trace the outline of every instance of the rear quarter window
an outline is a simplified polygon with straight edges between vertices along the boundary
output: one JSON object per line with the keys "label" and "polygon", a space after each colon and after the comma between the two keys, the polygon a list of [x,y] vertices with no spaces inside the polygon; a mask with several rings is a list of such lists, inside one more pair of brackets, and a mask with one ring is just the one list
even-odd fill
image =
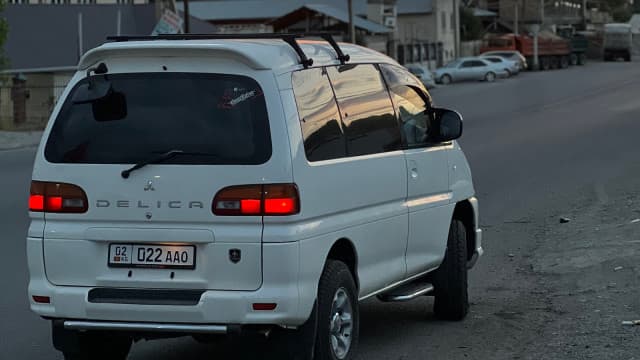
{"label": "rear quarter window", "polygon": [[50,163],[129,164],[140,162],[158,154],[172,150],[181,150],[192,155],[175,157],[162,163],[167,164],[229,164],[248,165],[265,163],[271,156],[272,148],[267,111],[262,89],[255,80],[244,76],[223,74],[179,73],[137,73],[133,74],[110,74],[92,77],[94,81],[106,82],[114,93],[124,100],[124,104],[117,103],[118,108],[99,106],[94,102],[77,103],[73,100],[87,85],[88,79],[81,80],[71,91],[55,121],[45,147],[45,157]]}

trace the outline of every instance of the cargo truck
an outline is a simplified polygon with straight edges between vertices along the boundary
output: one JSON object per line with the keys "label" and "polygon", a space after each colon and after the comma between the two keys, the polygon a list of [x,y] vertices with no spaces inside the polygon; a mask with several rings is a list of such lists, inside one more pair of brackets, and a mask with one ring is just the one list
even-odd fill
{"label": "cargo truck", "polygon": [[[577,52],[573,53],[572,43],[568,40],[550,33],[543,32],[538,37],[538,46],[539,68],[542,70],[548,70],[554,68],[567,68],[572,62],[572,56],[575,60],[575,64],[584,64],[586,57],[583,49],[577,46],[575,48]],[[518,50],[526,59],[529,64],[533,64],[534,54],[534,38],[526,35],[503,34],[501,35],[492,35],[488,37],[483,41],[483,45],[480,50],[481,53],[491,51]]]}
{"label": "cargo truck", "polygon": [[604,61],[610,61],[622,58],[627,62],[631,61],[632,45],[632,29],[630,24],[622,23],[613,23],[609,24],[606,24],[604,29],[603,46],[603,57]]}

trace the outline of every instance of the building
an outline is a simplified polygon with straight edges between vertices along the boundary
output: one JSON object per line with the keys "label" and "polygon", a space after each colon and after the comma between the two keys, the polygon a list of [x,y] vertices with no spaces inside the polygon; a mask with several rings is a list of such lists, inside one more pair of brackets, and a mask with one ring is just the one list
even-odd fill
{"label": "building", "polygon": [[[4,52],[9,64],[2,72],[0,88],[0,129],[23,128],[41,128],[47,121],[50,113],[76,68],[79,59],[86,51],[105,42],[107,36],[120,34],[135,35],[150,35],[157,22],[156,15],[156,8],[154,4],[138,5],[23,5],[6,5],[3,14],[8,21],[9,30]],[[214,32],[215,28],[210,24],[192,18],[191,26],[194,32]]]}
{"label": "building", "polygon": [[[459,40],[459,14],[457,10],[459,0],[353,0],[353,12],[356,17],[356,28],[376,37],[370,38],[367,45],[395,57],[402,62],[426,61],[430,58],[434,63],[443,63],[455,57]],[[307,28],[297,17],[303,13],[335,20],[344,22],[344,17],[348,14],[347,1],[343,0],[218,0],[214,1],[193,1],[189,6],[191,15],[216,26],[220,32],[232,33],[245,32],[268,32],[294,29],[302,30]],[[373,23],[392,29],[391,32],[375,30]],[[321,28],[338,29],[340,25],[328,23]],[[183,2],[177,2],[177,8],[183,10]],[[346,26],[341,26],[341,33],[347,34]],[[388,42],[386,46],[381,46],[380,41]],[[383,41],[379,34],[386,34]]]}

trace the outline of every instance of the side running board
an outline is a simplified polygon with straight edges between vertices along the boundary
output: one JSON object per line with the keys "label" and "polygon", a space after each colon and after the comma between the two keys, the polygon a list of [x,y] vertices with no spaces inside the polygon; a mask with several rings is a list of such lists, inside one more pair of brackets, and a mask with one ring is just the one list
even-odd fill
{"label": "side running board", "polygon": [[413,282],[393,289],[385,293],[377,295],[378,299],[384,302],[397,302],[408,301],[416,298],[420,296],[429,295],[433,292],[434,288],[432,284],[424,282]]}

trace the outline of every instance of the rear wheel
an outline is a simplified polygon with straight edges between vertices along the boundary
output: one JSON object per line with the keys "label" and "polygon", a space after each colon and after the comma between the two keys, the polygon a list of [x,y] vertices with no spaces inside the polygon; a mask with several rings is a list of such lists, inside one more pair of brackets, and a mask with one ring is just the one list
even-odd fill
{"label": "rear wheel", "polygon": [[549,70],[551,66],[550,61],[551,60],[547,57],[543,57],[540,59],[541,69],[545,71]]}
{"label": "rear wheel", "polygon": [[578,65],[585,65],[586,61],[586,55],[583,53],[582,53],[578,55]]}
{"label": "rear wheel", "polygon": [[562,56],[560,60],[560,67],[563,69],[568,68],[570,60],[569,61],[569,57],[565,56]]}
{"label": "rear wheel", "polygon": [[435,291],[434,312],[437,317],[444,320],[461,320],[465,318],[468,312],[469,307],[467,285],[467,247],[466,230],[464,224],[459,220],[453,218],[450,228],[448,238],[447,247],[444,260],[436,271],[433,279]]}
{"label": "rear wheel", "polygon": [[452,81],[452,79],[450,75],[446,74],[440,78],[440,82],[445,85],[450,84]]}
{"label": "rear wheel", "polygon": [[627,53],[625,57],[625,61],[628,62],[632,61],[631,60],[631,54],[629,53]]}
{"label": "rear wheel", "polygon": [[485,74],[484,80],[488,82],[492,82],[495,81],[496,77],[495,73],[491,72],[489,72]]}
{"label": "rear wheel", "polygon": [[352,359],[358,342],[359,328],[359,313],[356,284],[348,268],[343,262],[334,260],[327,260],[319,285],[318,294],[318,301],[317,334],[314,360],[339,360]]}
{"label": "rear wheel", "polygon": [[573,52],[570,56],[570,65],[574,66],[578,64],[578,55],[574,53]]}

